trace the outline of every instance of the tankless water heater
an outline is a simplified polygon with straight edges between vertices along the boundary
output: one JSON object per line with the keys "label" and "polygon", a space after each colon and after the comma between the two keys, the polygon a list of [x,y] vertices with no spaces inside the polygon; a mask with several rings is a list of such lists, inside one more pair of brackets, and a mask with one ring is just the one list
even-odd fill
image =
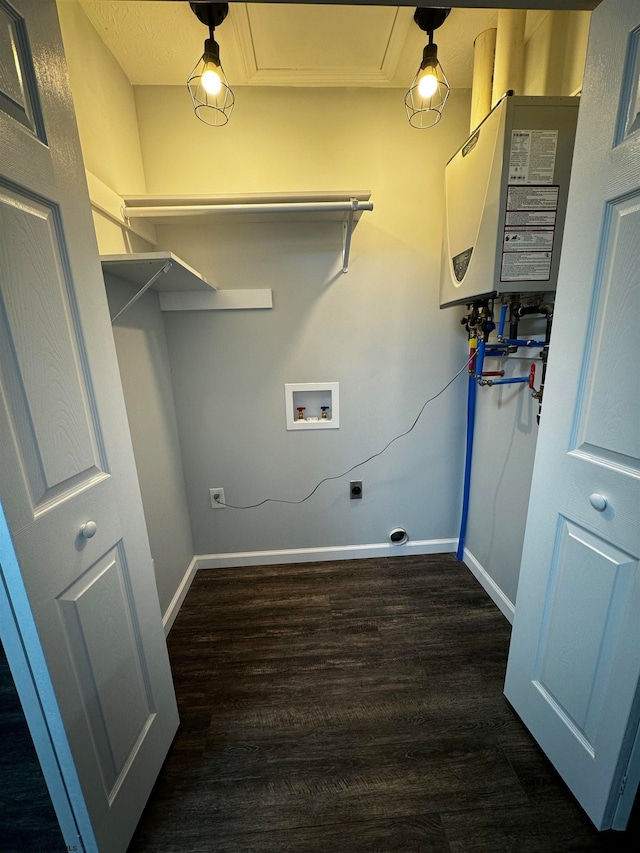
{"label": "tankless water heater", "polygon": [[555,291],[564,223],[579,101],[578,97],[548,97],[507,95],[490,113],[448,163],[445,172],[445,219],[443,233],[440,300],[441,307],[463,304],[504,294],[521,294]]}

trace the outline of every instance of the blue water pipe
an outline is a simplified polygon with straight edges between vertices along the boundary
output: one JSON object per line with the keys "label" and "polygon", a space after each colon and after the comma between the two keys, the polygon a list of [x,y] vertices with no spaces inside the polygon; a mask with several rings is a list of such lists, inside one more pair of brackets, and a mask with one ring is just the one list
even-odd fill
{"label": "blue water pipe", "polygon": [[498,330],[498,337],[501,338],[503,337],[505,324],[507,313],[508,306],[505,302],[501,307],[501,311],[500,316]]}
{"label": "blue water pipe", "polygon": [[529,383],[529,376],[525,377],[509,378],[500,378],[493,380],[483,380],[480,384],[485,384],[491,386],[501,384],[508,384]]}
{"label": "blue water pipe", "polygon": [[456,556],[459,561],[463,560],[464,544],[469,507],[470,489],[470,481],[473,445],[475,417],[477,382],[471,366],[468,381],[467,418],[465,463],[462,510],[459,538]]}
{"label": "blue water pipe", "polygon": [[484,366],[485,350],[486,345],[484,340],[479,340],[477,346],[477,352],[475,362],[475,370],[474,370],[476,377],[480,377],[482,374]]}

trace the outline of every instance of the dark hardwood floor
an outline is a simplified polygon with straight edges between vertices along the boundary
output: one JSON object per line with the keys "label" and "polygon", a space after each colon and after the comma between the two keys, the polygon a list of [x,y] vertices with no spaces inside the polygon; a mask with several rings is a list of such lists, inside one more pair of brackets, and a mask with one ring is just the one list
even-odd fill
{"label": "dark hardwood floor", "polygon": [[60,853],[66,849],[31,736],[3,647],[0,642],[0,853]]}
{"label": "dark hardwood floor", "polygon": [[168,639],[182,724],[131,845],[129,853],[327,853],[475,851],[533,853],[637,849],[628,833],[597,833],[502,696],[510,626],[465,567],[451,555],[199,571]]}

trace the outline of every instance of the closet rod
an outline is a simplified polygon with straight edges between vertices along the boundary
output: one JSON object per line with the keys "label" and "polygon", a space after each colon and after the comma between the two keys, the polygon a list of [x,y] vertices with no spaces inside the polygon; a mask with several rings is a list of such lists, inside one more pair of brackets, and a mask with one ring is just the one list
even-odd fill
{"label": "closet rod", "polygon": [[155,246],[157,243],[144,234],[132,226],[122,218],[116,215],[103,205],[91,199],[90,200],[91,208],[118,226],[130,232],[144,240],[151,245]]}
{"label": "closet rod", "polygon": [[249,213],[308,213],[373,211],[373,202],[367,201],[360,201],[356,198],[347,201],[272,203],[208,204],[143,206],[125,206],[123,213],[128,218],[153,217],[157,216],[172,217],[207,215],[214,213],[221,213],[225,214],[236,213],[240,214]]}

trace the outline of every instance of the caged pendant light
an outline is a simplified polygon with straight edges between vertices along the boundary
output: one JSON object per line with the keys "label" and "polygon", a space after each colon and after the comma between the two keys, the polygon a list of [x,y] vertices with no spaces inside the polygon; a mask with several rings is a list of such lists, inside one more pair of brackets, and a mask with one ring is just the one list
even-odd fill
{"label": "caged pendant light", "polygon": [[433,41],[433,32],[445,21],[451,10],[447,8],[417,8],[413,18],[422,31],[428,32],[429,42],[424,48],[422,61],[405,97],[405,105],[409,122],[414,127],[420,129],[432,127],[439,122],[450,91],[450,87],[437,57],[437,46]]}
{"label": "caged pendant light", "polygon": [[224,126],[228,121],[235,102],[235,97],[230,87],[220,61],[220,48],[214,37],[214,29],[222,23],[228,14],[228,3],[199,2],[196,0],[190,4],[192,10],[201,22],[209,27],[209,37],[205,41],[203,54],[191,73],[187,83],[196,116],[205,123],[212,126]]}

